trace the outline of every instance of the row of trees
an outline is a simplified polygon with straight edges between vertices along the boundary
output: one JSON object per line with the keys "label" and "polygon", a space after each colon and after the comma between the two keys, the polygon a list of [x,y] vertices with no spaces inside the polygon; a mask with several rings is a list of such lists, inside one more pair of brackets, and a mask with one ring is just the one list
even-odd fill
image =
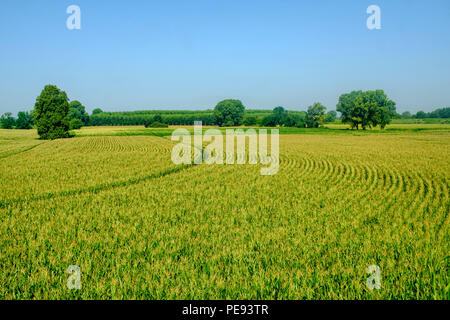
{"label": "row of trees", "polygon": [[[333,110],[328,112],[322,104],[317,102],[308,107],[307,111],[287,111],[281,105],[271,110],[245,110],[244,106],[240,100],[229,99],[219,102],[213,110],[195,111],[163,111],[164,115],[159,111],[113,112],[104,112],[97,107],[90,117],[81,102],[75,100],[70,102],[66,93],[53,85],[47,85],[36,100],[35,107],[32,113],[24,112],[19,112],[16,120],[9,112],[0,117],[0,127],[5,128],[12,128],[29,129],[34,125],[42,139],[51,139],[71,137],[70,129],[76,129],[88,125],[144,125],[148,127],[165,127],[169,125],[191,125],[195,121],[202,121],[205,125],[236,126],[247,125],[299,127],[317,128],[327,122],[334,122],[337,117],[337,112]],[[336,109],[342,114],[341,121],[350,124],[352,128],[365,129],[379,126],[383,129],[393,118],[400,117],[396,112],[395,103],[381,90],[373,91],[355,91],[341,95]],[[442,108],[427,114],[420,111],[414,116],[418,118],[435,117],[446,118],[450,117],[450,108]],[[402,116],[406,117],[413,116],[405,112]]]}
{"label": "row of trees", "polygon": [[259,124],[263,126],[273,127],[274,126],[297,127],[303,127],[316,128],[322,125],[326,122],[331,122],[335,121],[337,117],[337,113],[333,110],[326,113],[326,108],[320,103],[316,102],[311,106],[309,106],[306,112],[304,111],[294,112],[286,110],[281,106],[274,108],[271,115],[265,116]]}
{"label": "row of trees", "polygon": [[406,119],[418,119],[439,118],[450,118],[450,107],[446,107],[448,108],[439,108],[431,112],[425,113],[427,112],[422,111],[418,111],[417,113],[413,115],[408,111],[406,111],[401,114],[401,118]]}
{"label": "row of trees", "polygon": [[9,112],[8,112],[4,114],[0,117],[0,127],[6,129],[14,129],[12,128],[21,129],[31,129],[34,124],[32,115],[28,112],[22,111],[18,113],[18,115],[17,119],[13,117],[11,113]]}
{"label": "row of trees", "polygon": [[208,125],[215,125],[215,120],[212,111],[210,110],[207,112],[200,111],[196,112],[191,111],[184,113],[168,113],[165,111],[157,113],[153,112],[144,113],[140,112],[104,112],[90,115],[89,125],[96,126],[107,125],[105,126],[126,125],[144,125],[149,123],[158,122],[158,118],[161,117],[161,122],[170,125],[192,125],[194,121],[202,121],[203,124]]}
{"label": "row of trees", "polygon": [[245,108],[240,100],[233,100],[229,99],[218,103],[214,110],[214,124],[221,126],[239,126],[243,124],[247,126],[258,125],[270,127],[278,126],[295,127],[318,127],[327,121],[331,122],[336,120],[337,115],[336,111],[330,111],[326,114],[326,109],[321,103],[315,103],[309,107],[307,112],[302,111],[298,112],[288,111],[281,106],[274,108],[271,113],[259,119],[255,116],[245,114]]}
{"label": "row of trees", "polygon": [[[63,102],[66,98],[62,92],[57,93],[59,89],[49,87],[41,93],[36,102],[35,110],[28,112],[22,111],[18,113],[17,119],[13,117],[9,111],[0,117],[0,127],[6,129],[31,129],[35,124],[35,113],[38,118],[42,117],[42,113],[44,108],[43,106],[47,104],[52,107],[46,108],[49,114],[54,114],[58,106],[65,104]],[[89,125],[89,115],[86,111],[84,106],[78,101],[71,101],[69,105],[67,117],[68,121],[69,129],[78,129],[83,126]],[[62,108],[64,113],[66,108]]]}

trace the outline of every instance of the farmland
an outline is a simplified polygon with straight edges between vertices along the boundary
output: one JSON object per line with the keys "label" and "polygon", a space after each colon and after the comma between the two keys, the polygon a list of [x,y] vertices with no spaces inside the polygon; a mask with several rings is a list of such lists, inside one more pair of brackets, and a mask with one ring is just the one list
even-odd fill
{"label": "farmland", "polygon": [[[364,299],[449,299],[449,253],[450,245],[449,220],[450,124],[393,124],[383,131],[350,131],[337,123],[321,129],[280,128],[280,169],[275,176],[260,176],[260,165],[203,165],[180,166],[173,164],[170,157],[174,143],[169,139],[174,127],[150,129],[139,127],[86,127],[76,131],[76,138],[47,141],[38,140],[36,130],[0,130],[0,299]],[[81,270],[81,290],[69,290],[66,286],[68,265],[78,265]],[[381,270],[381,290],[369,290],[366,286],[368,265],[378,265]]]}

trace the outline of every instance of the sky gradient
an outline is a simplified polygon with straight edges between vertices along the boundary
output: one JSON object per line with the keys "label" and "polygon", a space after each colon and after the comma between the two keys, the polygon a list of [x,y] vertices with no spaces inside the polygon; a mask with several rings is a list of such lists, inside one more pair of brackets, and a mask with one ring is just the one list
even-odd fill
{"label": "sky gradient", "polygon": [[[37,96],[46,84],[54,84],[66,92],[71,100],[80,100],[90,113],[97,106],[106,111],[161,109],[212,109],[218,101],[228,98],[240,99],[247,108],[269,109],[279,105],[291,110],[304,110],[315,101],[321,102],[330,110],[334,110],[340,94],[354,90],[383,89],[397,104],[397,111],[430,111],[438,107],[450,107],[450,0],[414,1],[391,0],[296,1],[194,1],[170,1],[2,0],[0,6],[0,113],[32,110]],[[66,25],[66,8],[73,3],[81,8],[81,30],[67,30]],[[381,7],[381,30],[367,30],[367,6],[375,4]]]}

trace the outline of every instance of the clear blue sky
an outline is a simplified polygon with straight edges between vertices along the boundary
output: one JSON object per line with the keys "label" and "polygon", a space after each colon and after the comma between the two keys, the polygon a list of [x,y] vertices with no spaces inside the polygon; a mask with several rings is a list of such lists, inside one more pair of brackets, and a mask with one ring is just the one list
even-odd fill
{"label": "clear blue sky", "polygon": [[[382,89],[396,102],[398,111],[430,111],[437,107],[450,106],[450,1],[373,0],[313,1],[249,1],[243,0],[173,1],[27,0],[1,0],[0,5],[0,112],[30,110],[45,84],[54,84],[66,91],[71,100],[80,100],[90,111],[97,107],[110,111],[122,110],[169,109],[211,109],[219,101],[226,98],[241,99],[247,108],[272,108],[278,105],[294,110],[303,110],[315,101],[321,102],[330,110],[335,108],[339,94],[353,90]],[[370,31],[366,26],[366,8],[372,4],[380,5],[382,29]],[[71,3],[81,7],[81,30],[67,30],[66,25],[66,9]]]}

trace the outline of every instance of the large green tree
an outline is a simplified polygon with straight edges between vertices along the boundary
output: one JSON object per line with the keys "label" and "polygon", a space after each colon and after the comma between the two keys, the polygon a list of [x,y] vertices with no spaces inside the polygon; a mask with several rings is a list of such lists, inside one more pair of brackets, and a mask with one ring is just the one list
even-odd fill
{"label": "large green tree", "polygon": [[308,107],[307,112],[307,121],[308,127],[315,128],[316,128],[323,124],[326,118],[326,108],[320,103],[317,102],[313,104],[314,105]]}
{"label": "large green tree", "polygon": [[214,110],[214,115],[216,124],[220,126],[240,126],[243,122],[244,115],[245,111],[245,107],[240,100],[227,99],[222,101],[217,104]]}
{"label": "large green tree", "polygon": [[39,96],[37,97],[33,113],[38,133],[41,139],[51,139],[66,138],[71,136],[69,129],[69,119],[68,115],[69,111],[69,104],[67,94],[54,85],[46,85]]}
{"label": "large green tree", "polygon": [[390,123],[392,118],[396,115],[396,111],[395,102],[389,99],[383,90],[376,90],[374,91],[354,91],[340,96],[339,99],[336,110],[342,114],[341,119],[343,123],[349,123],[352,128],[359,129],[360,126],[364,131],[367,127],[371,128],[379,125],[383,130],[386,125]]}

